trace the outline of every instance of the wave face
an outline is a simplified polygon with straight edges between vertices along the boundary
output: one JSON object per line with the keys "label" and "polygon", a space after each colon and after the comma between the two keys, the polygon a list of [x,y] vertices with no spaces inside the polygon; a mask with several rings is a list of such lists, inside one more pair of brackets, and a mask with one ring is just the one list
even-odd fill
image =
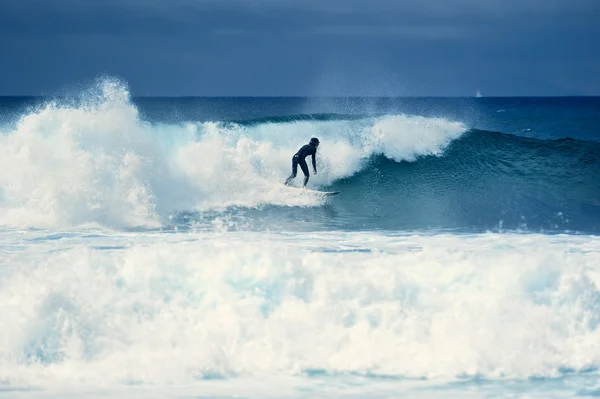
{"label": "wave face", "polygon": [[543,231],[600,231],[600,143],[579,141],[570,139],[552,140],[538,140],[485,131],[471,130],[450,144],[442,157],[424,157],[415,162],[395,162],[385,156],[375,156],[370,159],[369,165],[354,176],[336,182],[332,187],[349,195],[340,197],[339,213],[361,215],[364,225],[373,228],[393,228],[398,225],[416,229],[425,227],[491,229],[515,229]]}
{"label": "wave face", "polygon": [[[442,118],[397,114],[376,115],[306,114],[245,120],[166,123],[144,121],[122,83],[105,79],[93,93],[82,96],[77,103],[51,102],[26,113],[0,136],[0,225],[15,227],[65,227],[87,225],[99,225],[121,229],[182,227],[229,219],[238,227],[330,229],[513,229],[599,232],[600,228],[600,144],[574,140],[538,140],[472,129],[462,123]],[[318,155],[318,175],[311,177],[311,188],[338,190],[343,193],[327,202],[323,198],[281,185],[291,170],[291,155],[313,135],[322,141]]]}

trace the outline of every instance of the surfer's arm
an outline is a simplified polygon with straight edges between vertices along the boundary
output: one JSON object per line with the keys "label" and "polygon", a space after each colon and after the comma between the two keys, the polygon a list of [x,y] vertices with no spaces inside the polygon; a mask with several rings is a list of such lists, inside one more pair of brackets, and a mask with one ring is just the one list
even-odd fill
{"label": "surfer's arm", "polygon": [[312,162],[315,175],[316,173],[317,175],[316,160],[316,152],[315,150],[312,154]]}

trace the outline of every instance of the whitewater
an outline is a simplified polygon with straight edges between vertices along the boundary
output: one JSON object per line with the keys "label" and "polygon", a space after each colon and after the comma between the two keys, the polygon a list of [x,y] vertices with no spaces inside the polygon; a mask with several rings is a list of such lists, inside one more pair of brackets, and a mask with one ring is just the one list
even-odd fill
{"label": "whitewater", "polygon": [[129,93],[117,83],[104,83],[101,99],[75,108],[49,105],[39,111],[23,117],[14,131],[0,138],[0,168],[8,172],[0,177],[3,202],[0,213],[7,226],[60,227],[94,223],[114,227],[160,227],[173,212],[184,210],[208,210],[236,206],[254,207],[263,204],[291,206],[319,205],[318,198],[302,195],[281,185],[290,172],[291,156],[307,137],[318,136],[324,143],[318,159],[320,173],[312,178],[314,185],[321,186],[351,175],[361,168],[361,161],[380,151],[396,161],[413,160],[420,155],[441,153],[449,141],[463,133],[465,129],[460,123],[400,115],[360,123],[339,121],[315,123],[266,124],[250,127],[220,122],[190,123],[178,125],[151,125],[140,121],[137,108],[129,101]]}
{"label": "whitewater", "polygon": [[[598,103],[567,104],[551,134],[530,118],[531,130],[519,130],[528,104],[487,104],[496,119],[519,110],[511,131],[499,131],[455,115],[353,105],[331,112],[331,104],[318,106],[319,113],[294,106],[282,113],[286,99],[274,100],[270,108],[249,98],[242,105],[265,113],[259,117],[249,112],[240,119],[240,100],[232,100],[227,111],[236,117],[171,118],[150,114],[150,107],[132,99],[124,83],[108,79],[74,99],[44,99],[31,104],[16,99],[0,107],[0,382],[0,397],[240,397],[245,398],[362,397],[565,397],[598,395],[600,355],[600,185],[600,152],[594,123],[579,137],[569,131],[577,112],[588,112],[593,123]],[[291,156],[312,137],[319,137],[318,174],[310,177],[310,188],[342,191],[337,197],[325,198],[282,185],[291,168]],[[157,99],[162,110],[172,109],[168,99]],[[181,109],[200,107],[189,99]],[[554,102],[547,112],[557,114]]]}

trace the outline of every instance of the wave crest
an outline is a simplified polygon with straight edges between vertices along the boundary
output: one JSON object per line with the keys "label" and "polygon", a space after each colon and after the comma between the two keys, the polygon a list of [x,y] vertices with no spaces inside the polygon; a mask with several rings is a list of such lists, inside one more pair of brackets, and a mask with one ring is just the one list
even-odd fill
{"label": "wave crest", "polygon": [[313,206],[323,203],[318,197],[302,195],[280,184],[290,174],[292,154],[312,136],[320,137],[322,143],[318,155],[319,174],[310,178],[312,187],[326,186],[338,179],[350,176],[363,168],[365,160],[375,153],[382,153],[394,160],[414,161],[419,155],[440,155],[446,146],[466,130],[461,124],[445,120],[401,115],[342,120],[270,122],[249,125],[221,122],[174,124],[152,124],[141,121],[135,106],[131,103],[126,86],[115,80],[102,80],[78,105],[52,103],[21,118],[14,131],[0,137],[0,224],[14,226],[69,226],[93,223],[115,227],[160,226],[175,211],[219,209],[230,206],[253,207],[266,204],[293,206]]}

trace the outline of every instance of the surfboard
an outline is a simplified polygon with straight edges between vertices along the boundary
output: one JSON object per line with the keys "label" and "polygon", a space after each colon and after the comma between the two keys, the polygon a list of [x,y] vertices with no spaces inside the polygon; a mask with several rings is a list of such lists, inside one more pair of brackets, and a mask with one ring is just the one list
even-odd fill
{"label": "surfboard", "polygon": [[314,190],[308,190],[313,192],[315,192],[314,193],[326,196],[331,196],[336,195],[340,193],[339,191],[330,192],[326,192]]}
{"label": "surfboard", "polygon": [[329,192],[314,190],[306,188],[289,186],[287,187],[293,188],[298,190],[302,190],[303,192],[307,192],[319,195],[327,196],[331,196],[336,195],[340,193],[340,191],[335,191]]}

